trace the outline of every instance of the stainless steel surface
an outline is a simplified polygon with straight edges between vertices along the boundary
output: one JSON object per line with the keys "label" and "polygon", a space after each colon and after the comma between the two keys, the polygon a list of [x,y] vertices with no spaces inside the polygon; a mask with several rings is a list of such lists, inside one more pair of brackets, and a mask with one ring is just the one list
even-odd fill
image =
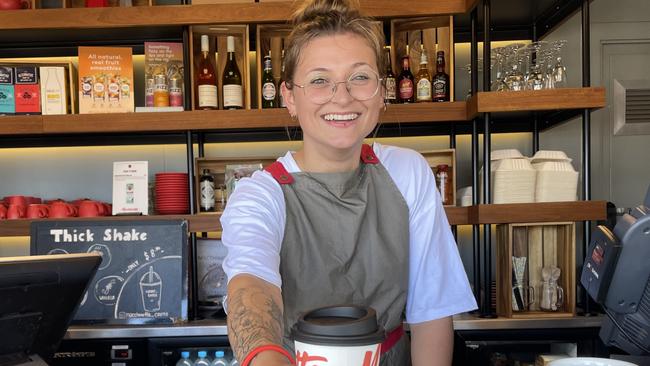
{"label": "stainless steel surface", "polygon": [[64,339],[99,339],[122,338],[174,337],[209,336],[227,335],[227,329],[225,319],[218,320],[206,320],[194,321],[177,325],[142,325],[124,326],[98,325],[76,326],[70,326],[67,331]]}
{"label": "stainless steel surface", "polygon": [[583,328],[600,327],[603,317],[599,315],[587,317],[578,316],[570,318],[547,318],[525,319],[517,319],[498,317],[500,318],[488,319],[481,318],[468,314],[461,314],[454,317],[454,329],[458,331],[467,330],[492,330],[515,329],[544,329]]}
{"label": "stainless steel surface", "polygon": [[[227,335],[226,319],[214,320],[206,320],[194,321],[178,325],[155,325],[121,326],[98,325],[78,326],[70,326],[64,339],[100,339],[123,338],[171,337],[218,336]],[[454,329],[458,331],[467,330],[491,330],[514,329],[542,329],[583,328],[600,327],[603,316],[563,318],[514,319],[506,318],[484,319],[468,314],[462,314],[454,317]]]}

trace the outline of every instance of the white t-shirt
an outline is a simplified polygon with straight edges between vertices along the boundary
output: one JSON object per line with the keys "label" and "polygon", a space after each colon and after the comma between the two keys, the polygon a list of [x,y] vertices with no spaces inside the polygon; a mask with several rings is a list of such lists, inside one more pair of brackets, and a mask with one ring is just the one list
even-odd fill
{"label": "white t-shirt", "polygon": [[[406,306],[406,322],[419,323],[473,310],[477,307],[442,205],[433,174],[426,160],[418,153],[409,149],[381,145],[375,142],[373,149],[379,160],[385,167],[401,192],[409,208],[409,283]],[[223,229],[222,240],[229,252],[222,265],[229,280],[242,273],[254,275],[281,288],[282,280],[279,272],[280,264],[280,252],[286,223],[285,200],[280,184],[266,170],[253,173],[252,177],[240,180],[229,200],[221,221]],[[290,151],[278,159],[289,173],[301,172]]]}

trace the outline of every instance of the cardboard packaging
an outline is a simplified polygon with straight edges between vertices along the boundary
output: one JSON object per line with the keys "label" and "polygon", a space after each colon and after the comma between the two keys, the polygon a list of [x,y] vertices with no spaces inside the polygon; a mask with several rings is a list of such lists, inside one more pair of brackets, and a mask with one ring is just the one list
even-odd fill
{"label": "cardboard packaging", "polygon": [[67,106],[66,77],[65,68],[57,66],[53,67],[40,67],[39,72],[41,76],[41,99],[42,115],[58,115],[67,114]]}
{"label": "cardboard packaging", "polygon": [[15,114],[40,114],[41,110],[40,95],[40,88],[38,84],[38,68],[35,66],[17,66],[15,69],[15,86],[14,90],[15,102]]}
{"label": "cardboard packaging", "polygon": [[15,114],[14,83],[14,70],[12,67],[4,66],[0,66],[0,114]]}
{"label": "cardboard packaging", "polygon": [[132,49],[125,47],[79,47],[79,62],[78,66],[79,72],[79,114],[134,112],[133,82],[133,70]]}

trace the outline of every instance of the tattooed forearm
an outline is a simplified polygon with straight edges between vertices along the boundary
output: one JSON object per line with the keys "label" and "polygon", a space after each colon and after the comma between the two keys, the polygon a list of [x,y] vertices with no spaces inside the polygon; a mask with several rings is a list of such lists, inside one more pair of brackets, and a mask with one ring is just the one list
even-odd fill
{"label": "tattooed forearm", "polygon": [[282,300],[280,290],[276,287],[252,276],[239,275],[230,282],[228,290],[228,335],[231,346],[238,360],[242,360],[255,348],[262,345],[273,344],[282,345],[283,324],[282,317]]}

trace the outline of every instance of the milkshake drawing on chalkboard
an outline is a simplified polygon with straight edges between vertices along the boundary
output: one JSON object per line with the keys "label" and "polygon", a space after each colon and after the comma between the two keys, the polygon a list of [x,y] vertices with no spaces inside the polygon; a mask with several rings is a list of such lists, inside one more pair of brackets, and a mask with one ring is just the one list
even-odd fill
{"label": "milkshake drawing on chalkboard", "polygon": [[140,278],[140,288],[144,310],[151,312],[159,311],[161,307],[162,285],[161,277],[154,271],[153,266],[150,266],[148,271]]}

